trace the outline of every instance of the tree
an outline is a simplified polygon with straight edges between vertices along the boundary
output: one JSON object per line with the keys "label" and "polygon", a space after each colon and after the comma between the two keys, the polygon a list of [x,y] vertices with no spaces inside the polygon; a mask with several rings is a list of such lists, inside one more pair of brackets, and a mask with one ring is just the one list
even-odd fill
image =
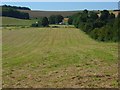
{"label": "tree", "polygon": [[74,26],[77,28],[81,25],[79,25],[80,23],[80,16],[76,16],[73,21]]}
{"label": "tree", "polygon": [[92,23],[86,23],[83,30],[87,33],[89,33],[93,30],[93,26]]}
{"label": "tree", "polygon": [[120,27],[119,29],[120,23],[120,18],[116,18],[114,21],[113,28],[113,41],[119,41],[120,39]]}
{"label": "tree", "polygon": [[115,19],[115,14],[111,13],[109,16],[109,18],[110,20]]}
{"label": "tree", "polygon": [[96,28],[100,28],[104,26],[105,24],[105,22],[98,19],[99,20],[94,21],[93,27]]}
{"label": "tree", "polygon": [[110,13],[108,12],[110,11],[105,10],[101,11],[101,14],[100,19],[104,21],[107,21],[109,17]]}
{"label": "tree", "polygon": [[63,17],[62,15],[51,15],[49,18],[49,23],[52,24],[59,24],[61,21],[62,23]]}
{"label": "tree", "polygon": [[68,22],[69,25],[72,25],[73,21],[73,18],[71,17],[69,17]]}
{"label": "tree", "polygon": [[42,22],[41,20],[41,24],[44,28],[45,27],[49,26],[49,22],[47,17],[43,17]]}
{"label": "tree", "polygon": [[63,16],[61,15],[56,15],[55,19],[55,23],[58,24],[61,22],[62,22],[63,18]]}
{"label": "tree", "polygon": [[88,18],[88,10],[86,8],[81,14],[81,18],[80,18],[82,22],[86,22]]}
{"label": "tree", "polygon": [[55,24],[55,20],[56,16],[55,15],[51,15],[49,18],[49,23],[51,24]]}
{"label": "tree", "polygon": [[120,18],[120,13],[118,13],[117,18]]}
{"label": "tree", "polygon": [[84,14],[88,14],[88,10],[86,8],[83,12]]}
{"label": "tree", "polygon": [[98,17],[97,13],[96,13],[92,11],[90,12],[89,13],[89,18],[93,20],[99,19],[98,18]]}

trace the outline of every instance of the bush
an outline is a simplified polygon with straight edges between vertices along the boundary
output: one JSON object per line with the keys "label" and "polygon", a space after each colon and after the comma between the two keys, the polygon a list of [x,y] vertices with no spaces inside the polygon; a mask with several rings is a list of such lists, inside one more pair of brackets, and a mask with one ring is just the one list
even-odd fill
{"label": "bush", "polygon": [[52,28],[59,28],[59,26],[52,26]]}
{"label": "bush", "polygon": [[86,23],[83,29],[84,32],[89,33],[93,30],[93,26],[92,23]]}
{"label": "bush", "polygon": [[30,26],[33,27],[38,27],[38,24],[34,23]]}
{"label": "bush", "polygon": [[27,28],[25,26],[21,26],[21,28]]}
{"label": "bush", "polygon": [[97,28],[93,30],[90,32],[90,35],[93,39],[97,39],[98,37],[98,30],[100,29]]}

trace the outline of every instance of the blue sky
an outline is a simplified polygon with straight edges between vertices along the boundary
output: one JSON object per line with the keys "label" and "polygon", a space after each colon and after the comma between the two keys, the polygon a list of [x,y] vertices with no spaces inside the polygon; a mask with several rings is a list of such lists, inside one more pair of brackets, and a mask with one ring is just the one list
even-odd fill
{"label": "blue sky", "polygon": [[9,5],[22,6],[29,7],[33,10],[39,10],[54,11],[66,11],[81,10],[87,9],[90,10],[100,10],[107,9],[111,10],[118,9],[118,3],[116,2],[2,2],[0,5],[4,5],[5,4]]}

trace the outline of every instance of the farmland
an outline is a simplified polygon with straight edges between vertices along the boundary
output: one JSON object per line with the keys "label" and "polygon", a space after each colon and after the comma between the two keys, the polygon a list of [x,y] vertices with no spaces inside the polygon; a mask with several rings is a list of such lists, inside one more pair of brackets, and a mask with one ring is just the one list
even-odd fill
{"label": "farmland", "polygon": [[79,11],[41,11],[37,10],[39,11],[35,10],[20,10],[18,11],[29,13],[30,17],[31,18],[35,18],[44,17],[44,16],[48,17],[52,15],[61,15],[65,17],[68,16],[70,16],[78,12],[81,12]]}
{"label": "farmland", "polygon": [[31,24],[36,22],[37,20],[38,19],[27,20],[14,18],[8,17],[0,17],[0,20],[2,20],[2,25],[5,26],[30,26]]}
{"label": "farmland", "polygon": [[2,48],[3,60],[2,59],[3,65],[3,87],[8,88],[29,88],[34,87],[32,88],[50,87],[48,88],[54,87],[61,88],[65,87],[74,88],[91,88],[95,87],[102,88],[113,88],[118,87],[118,63],[118,57],[118,45],[117,43],[109,42],[98,42],[90,38],[90,37],[80,30],[73,27],[69,27],[51,28],[52,27],[46,28],[19,28],[17,27],[13,28],[9,27],[9,28],[5,27],[7,28],[3,28],[2,32],[3,44]]}

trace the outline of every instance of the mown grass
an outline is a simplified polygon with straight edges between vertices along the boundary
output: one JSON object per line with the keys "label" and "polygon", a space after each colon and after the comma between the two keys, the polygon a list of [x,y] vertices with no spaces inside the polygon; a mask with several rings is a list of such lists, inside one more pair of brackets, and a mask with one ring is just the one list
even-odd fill
{"label": "mown grass", "polygon": [[117,79],[118,71],[117,66],[118,48],[117,43],[111,43],[97,42],[92,39],[83,32],[77,29],[73,28],[67,28],[62,27],[58,28],[22,28],[18,30],[16,29],[8,30],[10,29],[3,29],[3,87],[39,87],[37,88],[44,87],[75,87],[73,88],[82,87],[86,88],[93,87],[118,87],[117,82],[118,84],[118,77]]}
{"label": "mown grass", "polygon": [[0,18],[2,21],[2,26],[29,26],[37,21],[37,19],[33,19],[29,20],[20,19],[9,17],[0,17]]}

